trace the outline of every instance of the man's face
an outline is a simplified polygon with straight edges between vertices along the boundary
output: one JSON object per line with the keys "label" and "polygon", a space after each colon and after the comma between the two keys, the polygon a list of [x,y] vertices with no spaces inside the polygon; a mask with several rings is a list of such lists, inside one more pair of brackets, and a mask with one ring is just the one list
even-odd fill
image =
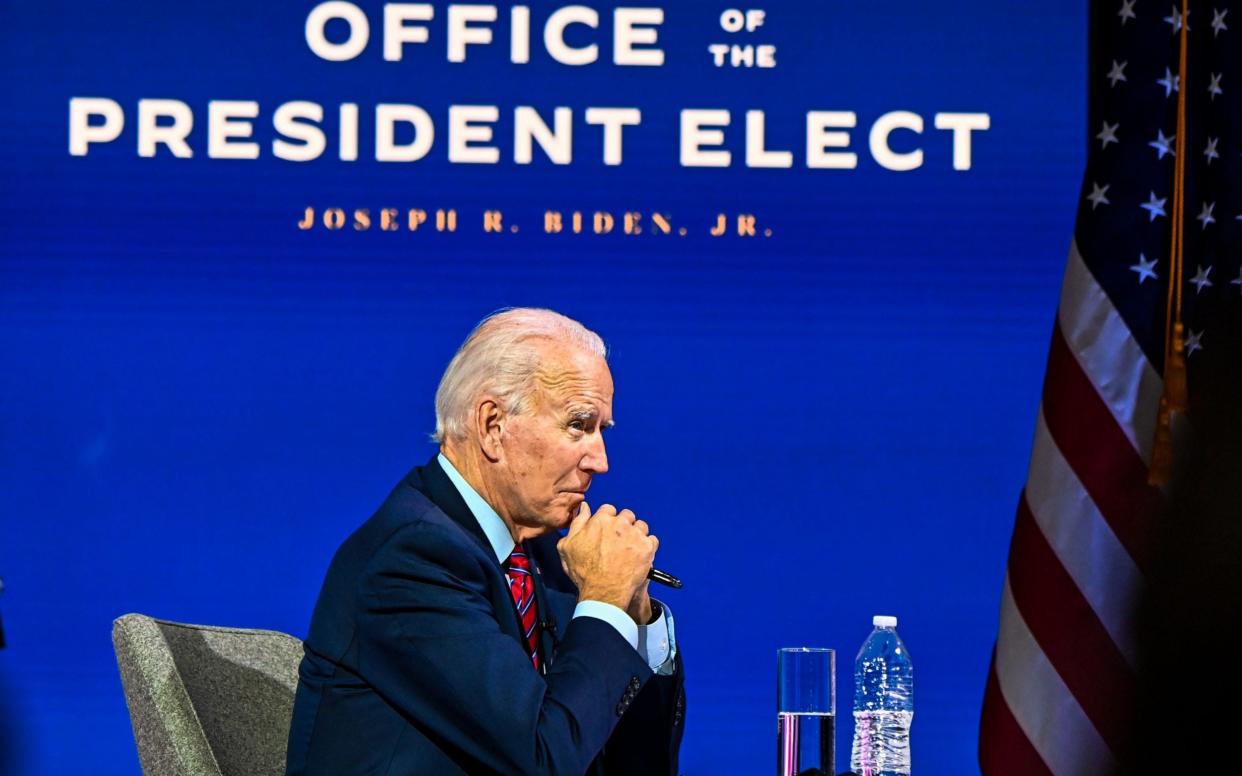
{"label": "man's face", "polygon": [[541,367],[535,378],[529,406],[524,413],[507,416],[502,437],[503,453],[499,478],[508,517],[521,528],[534,529],[532,535],[566,527],[577,513],[594,475],[607,472],[608,466],[602,432],[612,424],[613,381],[604,359],[571,346],[549,342],[539,344]]}

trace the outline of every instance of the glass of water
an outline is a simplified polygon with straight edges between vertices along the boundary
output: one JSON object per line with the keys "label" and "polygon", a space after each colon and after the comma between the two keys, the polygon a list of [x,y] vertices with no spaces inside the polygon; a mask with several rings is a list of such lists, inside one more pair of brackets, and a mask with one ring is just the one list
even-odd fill
{"label": "glass of water", "polygon": [[835,650],[821,648],[786,648],[778,650],[778,776],[833,776],[835,772]]}

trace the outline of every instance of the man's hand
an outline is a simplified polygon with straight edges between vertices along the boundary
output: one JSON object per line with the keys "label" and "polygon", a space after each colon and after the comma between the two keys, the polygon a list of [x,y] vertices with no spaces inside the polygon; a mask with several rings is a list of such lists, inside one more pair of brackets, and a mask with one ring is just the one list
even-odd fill
{"label": "man's hand", "polygon": [[647,591],[646,576],[652,566],[659,543],[657,538],[649,533],[649,526],[627,509],[618,512],[612,505],[605,505],[592,515],[589,506],[584,502],[570,526],[568,535],[560,540],[558,547],[564,569],[579,590],[579,600],[595,600],[614,605],[625,611],[640,624],[647,624],[651,616],[651,606]]}

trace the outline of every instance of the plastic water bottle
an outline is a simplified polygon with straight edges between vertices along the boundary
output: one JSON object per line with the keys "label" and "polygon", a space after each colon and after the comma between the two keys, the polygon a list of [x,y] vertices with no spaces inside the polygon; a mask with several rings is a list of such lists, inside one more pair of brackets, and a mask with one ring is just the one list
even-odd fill
{"label": "plastic water bottle", "polygon": [[908,776],[911,771],[909,734],[913,715],[913,665],[905,646],[896,632],[897,617],[876,615],[873,619],[874,629],[859,650],[855,664],[854,733],[851,757],[851,769],[860,776]]}

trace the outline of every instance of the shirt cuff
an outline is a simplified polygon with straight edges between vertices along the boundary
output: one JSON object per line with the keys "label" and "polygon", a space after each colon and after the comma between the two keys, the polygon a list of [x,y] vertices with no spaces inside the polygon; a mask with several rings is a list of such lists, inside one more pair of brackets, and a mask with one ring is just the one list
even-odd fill
{"label": "shirt cuff", "polygon": [[614,627],[622,637],[626,639],[633,648],[638,649],[639,633],[639,628],[631,617],[624,611],[617,606],[599,601],[585,600],[578,603],[573,614],[574,618],[585,616],[601,619]]}
{"label": "shirt cuff", "polygon": [[639,638],[638,652],[643,655],[651,669],[658,674],[665,675],[672,673],[676,649],[672,614],[665,603],[653,600],[653,605],[659,612],[654,621],[645,626],[638,626]]}

